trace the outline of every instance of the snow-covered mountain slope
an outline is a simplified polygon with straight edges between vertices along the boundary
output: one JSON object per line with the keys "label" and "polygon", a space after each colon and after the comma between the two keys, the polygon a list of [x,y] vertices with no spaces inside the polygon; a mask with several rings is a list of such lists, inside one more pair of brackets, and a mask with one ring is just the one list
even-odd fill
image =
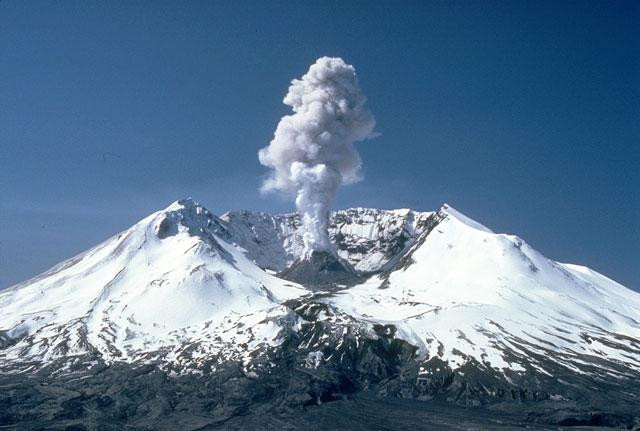
{"label": "snow-covered mountain slope", "polygon": [[389,271],[371,278],[365,283],[341,292],[327,301],[339,309],[363,320],[397,325],[399,336],[419,347],[426,357],[440,357],[455,369],[473,360],[499,370],[524,371],[533,367],[544,373],[550,372],[531,352],[547,358],[552,356],[556,362],[577,373],[588,372],[597,362],[601,372],[619,375],[621,363],[628,370],[640,371],[640,295],[585,267],[558,263],[544,257],[516,236],[495,233],[446,206],[433,216],[434,223],[431,229],[422,235],[403,258]]}
{"label": "snow-covered mountain slope", "polygon": [[[44,360],[96,351],[105,359],[134,360],[159,351],[166,351],[179,356],[178,349],[186,343],[198,342],[206,347],[253,342],[273,342],[277,335],[277,327],[269,321],[287,317],[288,311],[281,302],[307,293],[302,287],[279,279],[265,272],[245,257],[243,253],[215,235],[220,220],[203,207],[189,199],[175,202],[165,210],[152,214],[132,227],[92,249],[58,265],[42,275],[0,293],[0,326],[6,347],[0,351],[0,360],[39,359]],[[247,331],[232,331],[240,318],[252,327]]]}

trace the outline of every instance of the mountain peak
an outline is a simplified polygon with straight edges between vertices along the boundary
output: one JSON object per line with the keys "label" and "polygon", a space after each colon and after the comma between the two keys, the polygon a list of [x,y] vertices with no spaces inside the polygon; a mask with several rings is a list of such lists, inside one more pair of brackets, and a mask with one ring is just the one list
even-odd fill
{"label": "mountain peak", "polygon": [[210,212],[203,205],[197,202],[191,197],[186,197],[178,200],[174,202],[163,210],[165,212],[176,212],[180,213],[195,212],[197,213],[202,212]]}
{"label": "mountain peak", "polygon": [[463,214],[448,204],[444,203],[439,211],[442,214],[449,216],[449,218],[453,218],[466,225],[474,229],[483,231],[489,233],[494,233],[490,229]]}
{"label": "mountain peak", "polygon": [[159,212],[163,214],[155,224],[155,231],[158,237],[161,239],[174,235],[179,231],[179,225],[184,227],[192,235],[202,236],[206,229],[212,226],[214,223],[220,221],[209,210],[189,197],[175,201],[164,210]]}

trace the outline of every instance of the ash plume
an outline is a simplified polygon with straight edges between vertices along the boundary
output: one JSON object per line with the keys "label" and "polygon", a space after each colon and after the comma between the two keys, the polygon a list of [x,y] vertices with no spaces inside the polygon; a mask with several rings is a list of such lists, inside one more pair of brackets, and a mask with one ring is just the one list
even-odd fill
{"label": "ash plume", "polygon": [[301,216],[305,233],[303,238],[307,252],[318,251],[332,251],[327,229],[330,206],[339,186],[356,182],[361,179],[361,159],[354,147],[354,143],[372,137],[375,121],[373,116],[364,106],[366,99],[359,87],[354,67],[346,63],[340,58],[322,57],[317,60],[301,78],[292,81],[283,103],[292,107],[293,113],[282,117],[276,129],[273,139],[268,146],[259,151],[259,163],[273,170],[260,189],[265,192],[279,190],[295,195],[295,204]]}

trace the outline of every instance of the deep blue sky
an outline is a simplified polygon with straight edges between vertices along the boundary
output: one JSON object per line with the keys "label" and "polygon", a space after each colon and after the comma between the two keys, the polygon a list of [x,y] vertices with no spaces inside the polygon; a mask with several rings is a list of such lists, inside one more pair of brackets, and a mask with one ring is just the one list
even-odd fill
{"label": "deep blue sky", "polygon": [[3,0],[0,11],[0,288],[21,281],[133,224],[137,220],[179,198],[191,195],[217,214],[230,209],[292,210],[291,201],[261,197],[257,189],[264,172],[255,153],[269,142],[279,118],[288,111],[281,102],[290,80],[303,74],[319,55],[341,56],[355,66],[381,136],[359,145],[364,165],[365,181],[341,191],[335,206],[408,207],[429,211],[446,202],[496,231],[518,234],[551,259],[585,264],[633,288],[640,289],[640,3],[635,1],[528,2],[268,1],[139,2],[33,1]]}

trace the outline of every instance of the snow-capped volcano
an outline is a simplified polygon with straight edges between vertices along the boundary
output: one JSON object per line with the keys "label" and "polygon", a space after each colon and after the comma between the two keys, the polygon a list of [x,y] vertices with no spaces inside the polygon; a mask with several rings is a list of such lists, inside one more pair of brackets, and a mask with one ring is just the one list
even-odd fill
{"label": "snow-capped volcano", "polygon": [[617,386],[620,405],[639,405],[640,392],[635,384],[640,377],[640,295],[588,268],[555,262],[539,254],[517,236],[497,234],[446,205],[434,212],[403,210],[348,209],[330,214],[329,235],[339,258],[319,257],[300,268],[303,245],[300,219],[296,214],[273,215],[243,211],[216,216],[187,198],[149,216],[127,230],[35,278],[0,292],[0,376],[46,368],[62,376],[100,364],[149,364],[178,373],[227,373],[230,368],[242,370],[242,378],[260,381],[281,375],[271,390],[297,400],[326,400],[367,389],[389,396],[436,398],[468,403],[510,399],[554,399],[558,400],[603,399]]}

